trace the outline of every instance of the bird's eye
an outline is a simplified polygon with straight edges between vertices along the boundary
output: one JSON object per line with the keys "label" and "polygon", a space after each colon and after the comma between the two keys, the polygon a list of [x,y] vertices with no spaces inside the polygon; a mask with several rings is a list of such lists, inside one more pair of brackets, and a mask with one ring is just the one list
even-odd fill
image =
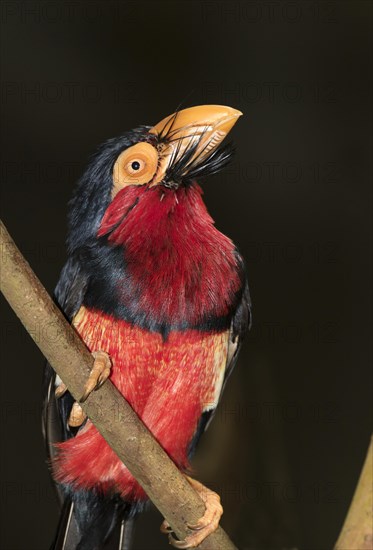
{"label": "bird's eye", "polygon": [[133,174],[141,172],[145,168],[146,162],[142,159],[135,159],[137,160],[130,161],[127,166],[127,171],[129,174]]}
{"label": "bird's eye", "polygon": [[115,163],[113,171],[113,180],[114,184],[112,196],[114,196],[122,187],[129,185],[139,185],[149,183],[155,174],[158,166],[158,154],[157,149],[147,142],[140,142],[127,149],[120,154]]}

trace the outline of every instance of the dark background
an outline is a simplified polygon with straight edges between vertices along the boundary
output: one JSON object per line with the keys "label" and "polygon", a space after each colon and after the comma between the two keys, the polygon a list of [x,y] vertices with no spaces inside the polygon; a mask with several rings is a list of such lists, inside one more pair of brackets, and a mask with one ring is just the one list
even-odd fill
{"label": "dark background", "polygon": [[[2,35],[2,216],[12,236],[50,293],[65,260],[66,204],[89,155],[98,143],[140,124],[152,124],[172,113],[181,101],[186,106],[208,103],[228,104],[245,112],[231,135],[238,149],[233,165],[204,184],[205,199],[218,227],[238,244],[247,261],[254,308],[254,324],[211,429],[204,438],[194,464],[199,477],[221,493],[225,512],[221,523],[241,549],[278,549],[325,550],[333,546],[341,526],[367,449],[371,428],[371,234],[371,92],[370,81],[371,3],[367,1],[119,2],[3,1],[1,5]],[[1,321],[2,476],[1,487],[2,523],[1,550],[47,550],[57,522],[58,511],[45,462],[39,415],[40,387],[43,358],[4,300]],[[167,539],[158,533],[161,516],[154,509],[139,519],[134,549],[168,549]]]}

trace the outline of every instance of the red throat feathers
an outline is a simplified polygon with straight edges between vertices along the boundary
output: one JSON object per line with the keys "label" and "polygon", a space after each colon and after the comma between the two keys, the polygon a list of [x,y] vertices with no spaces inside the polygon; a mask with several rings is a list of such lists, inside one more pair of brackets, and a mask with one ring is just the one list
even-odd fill
{"label": "red throat feathers", "polygon": [[188,187],[181,187],[177,191],[158,187],[136,186],[127,187],[118,193],[104,215],[98,234],[100,236],[107,235],[109,243],[124,246],[124,255],[127,266],[125,280],[117,282],[123,303],[130,303],[134,295],[138,296],[139,308],[162,323],[196,325],[211,317],[223,317],[230,313],[236,294],[242,286],[239,267],[234,245],[231,240],[216,229],[202,199],[202,191],[196,183]]}

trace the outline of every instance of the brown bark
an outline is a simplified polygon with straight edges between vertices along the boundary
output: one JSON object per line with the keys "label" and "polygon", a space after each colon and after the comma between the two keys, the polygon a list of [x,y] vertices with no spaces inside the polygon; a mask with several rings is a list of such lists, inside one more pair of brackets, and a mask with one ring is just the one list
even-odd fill
{"label": "brown bark", "polygon": [[340,535],[336,544],[335,550],[373,550],[373,440],[372,438],[365,461],[353,498],[352,502]]}
{"label": "brown bark", "polygon": [[[183,476],[112,383],[107,381],[99,391],[92,393],[82,407],[96,427],[147,493],[149,497],[172,527],[179,538],[183,540],[190,531],[186,525],[195,523],[204,513],[204,505],[200,497]],[[49,362],[77,400],[82,395],[85,382],[93,363],[92,357],[82,341],[57,308],[24,258],[15,245],[1,221],[1,250],[2,254],[1,277],[1,291],[27,330]],[[234,550],[235,546],[220,526],[215,532],[205,539],[199,548],[206,550]]]}

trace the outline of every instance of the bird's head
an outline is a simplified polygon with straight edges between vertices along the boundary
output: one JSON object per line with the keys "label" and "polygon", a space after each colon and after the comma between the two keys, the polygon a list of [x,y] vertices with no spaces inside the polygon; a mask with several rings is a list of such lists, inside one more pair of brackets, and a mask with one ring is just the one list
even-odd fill
{"label": "bird's head", "polygon": [[242,113],[230,107],[217,105],[202,105],[180,110],[162,120],[152,127],[144,126],[128,132],[118,138],[110,139],[101,146],[93,157],[84,175],[79,181],[70,205],[69,223],[70,227],[68,242],[70,250],[77,248],[98,235],[103,217],[108,218],[113,227],[122,222],[132,207],[137,203],[142,192],[152,189],[158,191],[161,199],[164,193],[177,192],[180,188],[188,186],[197,179],[218,172],[229,162],[233,152],[232,145],[222,145],[222,142]]}

